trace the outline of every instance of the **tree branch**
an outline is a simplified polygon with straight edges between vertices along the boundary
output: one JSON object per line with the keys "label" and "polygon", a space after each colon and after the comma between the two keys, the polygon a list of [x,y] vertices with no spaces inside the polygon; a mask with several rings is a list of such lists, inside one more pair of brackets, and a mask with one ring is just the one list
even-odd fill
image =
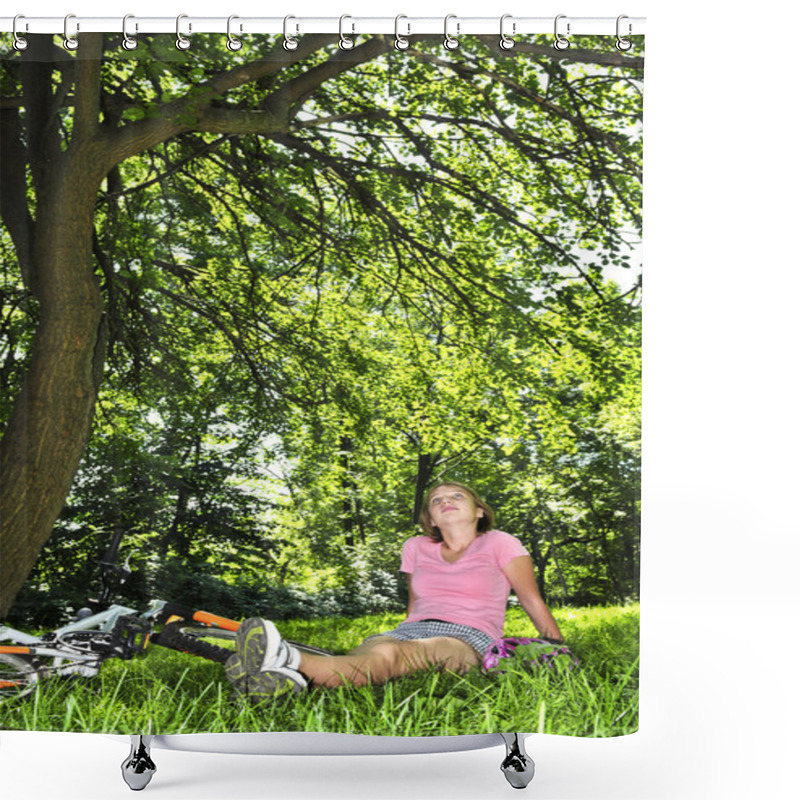
{"label": "tree branch", "polygon": [[[364,209],[373,214],[384,224],[390,235],[404,241],[421,262],[427,264],[429,270],[447,289],[440,288],[436,282],[427,285],[423,276],[416,275],[418,280],[449,303],[455,302],[454,297],[478,320],[482,318],[484,311],[478,309],[473,301],[443,269],[439,262],[445,261],[456,276],[485,296],[493,298],[500,304],[516,313],[520,312],[519,308],[487,282],[478,280],[463,269],[456,259],[448,254],[443,254],[436,248],[415,238],[405,224],[401,223],[386,205],[370,189],[360,182],[347,161],[330,156],[313,148],[309,143],[289,136],[278,139],[287,146],[312,156],[317,162],[328,165],[345,183]],[[523,323],[542,337],[549,347],[558,352],[544,333],[541,320],[523,314],[521,318]]]}
{"label": "tree branch", "polygon": [[26,156],[20,117],[17,109],[5,109],[0,112],[0,182],[2,186],[0,193],[0,215],[12,238],[25,287],[35,293],[35,276],[32,258],[33,236],[33,220],[28,210],[26,175]]}
{"label": "tree branch", "polygon": [[[55,48],[51,37],[30,36],[30,57],[22,62],[21,73],[25,112],[25,120],[27,155],[26,160],[30,167],[35,187],[39,190],[47,175],[61,158],[60,141],[57,130],[58,112],[57,97],[53,91],[53,61]],[[63,75],[60,88],[69,83]]]}
{"label": "tree branch", "polygon": [[73,122],[73,141],[80,142],[93,140],[98,130],[100,109],[102,55],[103,51],[103,34],[92,33],[81,36],[81,47],[75,60],[74,73],[74,82],[75,90]]}
{"label": "tree branch", "polygon": [[253,134],[267,136],[279,133],[285,133],[288,129],[288,122],[284,108],[279,107],[275,110],[243,110],[211,107],[203,111],[191,129],[200,132],[227,135],[242,135]]}
{"label": "tree branch", "polygon": [[639,168],[621,150],[618,143],[619,135],[599,129],[555,103],[536,93],[507,76],[490,69],[480,69],[470,64],[456,63],[423,53],[414,53],[422,60],[451,70],[460,77],[469,80],[479,77],[487,77],[512,89],[518,95],[524,97],[539,106],[545,111],[567,122],[591,138],[599,140],[612,150],[631,172],[637,172]]}
{"label": "tree branch", "polygon": [[272,97],[270,101],[289,107],[289,117],[294,117],[302,105],[315,90],[328,81],[391,50],[388,37],[376,36],[368,39],[362,44],[349,51],[338,51],[330,56],[325,62],[304,71],[299,75],[282,86]]}
{"label": "tree branch", "polygon": [[177,134],[191,130],[210,133],[239,135],[253,134],[270,136],[288,129],[289,120],[311,93],[324,82],[387,51],[389,47],[383,39],[373,39],[347,53],[336,53],[318,67],[312,67],[269,94],[261,104],[259,110],[242,110],[211,105],[225,93],[284,70],[288,58],[296,61],[335,41],[331,36],[304,36],[300,47],[294,54],[237,66],[216,75],[192,88],[181,99],[163,105],[157,116],[129,123],[118,129],[106,132],[109,167],[156,145]]}

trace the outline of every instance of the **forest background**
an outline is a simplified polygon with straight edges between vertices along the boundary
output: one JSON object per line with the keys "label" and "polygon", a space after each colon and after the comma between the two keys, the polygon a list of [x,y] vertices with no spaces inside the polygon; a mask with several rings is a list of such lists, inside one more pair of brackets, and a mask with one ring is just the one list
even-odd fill
{"label": "forest background", "polygon": [[254,43],[236,56],[217,41],[199,39],[186,54],[154,38],[145,58],[88,36],[76,57],[42,40],[23,58],[8,51],[3,60],[2,325],[3,615],[16,624],[53,624],[81,606],[112,534],[121,529],[137,576],[124,590],[134,605],[153,594],[243,616],[258,610],[277,618],[398,611],[405,603],[397,572],[400,543],[413,533],[424,489],[440,479],[470,482],[499,512],[499,526],[520,538],[534,557],[541,589],[551,604],[619,604],[638,599],[639,519],[641,74],[643,41],[628,56],[589,36],[561,54],[544,38],[503,54],[493,38],[465,40],[459,51],[444,52],[437,38],[396,54],[388,40],[375,36],[342,53],[328,37],[305,37],[294,56],[272,42]]}

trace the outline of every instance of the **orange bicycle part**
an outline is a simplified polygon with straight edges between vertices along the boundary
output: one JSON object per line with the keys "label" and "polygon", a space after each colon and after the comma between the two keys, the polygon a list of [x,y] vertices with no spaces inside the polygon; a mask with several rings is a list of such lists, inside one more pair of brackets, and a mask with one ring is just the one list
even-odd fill
{"label": "orange bicycle part", "polygon": [[[191,614],[191,620],[197,622],[210,625],[234,632],[238,630],[241,624],[240,622],[232,620],[203,611],[193,611]],[[167,619],[165,624],[169,624],[186,618],[182,616],[173,614]]]}

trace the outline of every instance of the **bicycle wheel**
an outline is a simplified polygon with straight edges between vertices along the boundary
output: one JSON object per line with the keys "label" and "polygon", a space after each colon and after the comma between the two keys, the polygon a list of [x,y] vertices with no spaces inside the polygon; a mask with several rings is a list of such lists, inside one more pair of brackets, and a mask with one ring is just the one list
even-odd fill
{"label": "bicycle wheel", "polygon": [[236,632],[210,626],[205,626],[188,623],[184,621],[178,621],[166,625],[162,631],[153,638],[154,643],[164,647],[199,656],[223,664],[234,651],[234,640]]}
{"label": "bicycle wheel", "polygon": [[32,657],[0,653],[0,699],[19,698],[33,691],[41,676],[39,664]]}

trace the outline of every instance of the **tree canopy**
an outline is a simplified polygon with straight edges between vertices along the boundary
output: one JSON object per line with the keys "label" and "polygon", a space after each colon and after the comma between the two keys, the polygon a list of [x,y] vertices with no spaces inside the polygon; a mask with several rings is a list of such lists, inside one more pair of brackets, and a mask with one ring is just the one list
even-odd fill
{"label": "tree canopy", "polygon": [[388,37],[363,37],[352,51],[339,51],[331,37],[306,36],[293,54],[266,37],[233,54],[216,38],[196,37],[191,50],[178,53],[168,37],[141,37],[138,50],[126,53],[112,38],[91,34],[73,54],[36,35],[28,52],[3,54],[0,111],[3,372],[0,517],[3,565],[2,616],[30,575],[28,589],[85,586],[112,530],[124,529],[152,579],[179,569],[240,586],[290,586],[317,593],[341,587],[375,605],[390,597],[400,542],[412,533],[422,494],[435,480],[465,480],[498,507],[501,526],[521,537],[535,559],[542,588],[555,599],[601,602],[635,597],[638,590],[639,237],[641,176],[641,39],[631,55],[615,52],[607,39],[586,37],[564,53],[536,40],[502,52],[494,39],[468,38],[456,52],[420,37],[399,54]]}

